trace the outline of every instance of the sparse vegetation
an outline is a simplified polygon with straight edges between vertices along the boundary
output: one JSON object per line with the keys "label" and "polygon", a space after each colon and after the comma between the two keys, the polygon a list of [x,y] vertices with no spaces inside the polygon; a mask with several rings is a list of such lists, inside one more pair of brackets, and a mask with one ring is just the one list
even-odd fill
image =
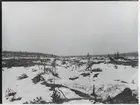
{"label": "sparse vegetation", "polygon": [[[37,56],[31,54],[31,55],[27,56],[27,52],[24,56],[20,56],[15,55],[9,59],[3,59],[3,68],[2,68],[4,75],[3,79],[6,81],[5,87],[9,87],[13,89],[7,89],[6,91],[4,100],[9,101],[9,103],[24,101],[22,100],[27,98],[30,101],[26,101],[22,104],[44,104],[53,103],[57,104],[66,103],[72,102],[73,99],[76,102],[81,100],[89,102],[93,104],[102,103],[111,103],[115,104],[132,103],[138,103],[138,99],[137,82],[137,75],[133,75],[137,73],[138,64],[137,66],[138,60],[135,56],[135,58],[128,57],[127,54],[123,55],[118,52],[114,54],[106,56],[101,55],[99,56],[94,56],[87,54],[87,56],[61,57],[47,57],[43,58],[39,53]],[[37,96],[41,96],[33,99],[32,95]],[[5,55],[5,57],[10,57],[11,55]],[[120,75],[122,75],[125,77],[120,78]],[[8,80],[4,78],[9,77]],[[132,84],[133,89],[130,88]],[[21,91],[14,91],[18,89]],[[26,90],[24,87],[27,86]],[[23,97],[18,97],[18,95],[21,96]],[[126,90],[127,92],[129,94],[126,94]],[[37,68],[41,66],[41,68]],[[133,81],[130,83],[129,81]]]}

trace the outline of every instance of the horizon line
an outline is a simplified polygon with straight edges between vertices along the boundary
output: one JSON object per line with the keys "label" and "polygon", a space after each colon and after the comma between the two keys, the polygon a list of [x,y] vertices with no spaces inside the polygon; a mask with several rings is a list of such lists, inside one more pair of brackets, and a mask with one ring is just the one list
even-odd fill
{"label": "horizon line", "polygon": [[63,57],[72,56],[85,56],[89,53],[89,55],[94,56],[106,55],[110,54],[114,54],[118,52],[121,54],[128,53],[138,53],[138,51],[125,52],[121,52],[121,53],[118,51],[113,53],[109,53],[97,54],[90,54],[89,51],[87,54],[83,54],[79,55],[81,54],[77,55],[76,54],[74,55],[68,55],[70,54],[66,55],[59,55],[51,53],[38,52],[32,51],[16,51],[6,50],[2,50],[2,52],[6,52],[4,51],[9,52],[21,52],[34,53],[39,53],[44,54],[53,55],[51,54],[58,56],[65,56]]}

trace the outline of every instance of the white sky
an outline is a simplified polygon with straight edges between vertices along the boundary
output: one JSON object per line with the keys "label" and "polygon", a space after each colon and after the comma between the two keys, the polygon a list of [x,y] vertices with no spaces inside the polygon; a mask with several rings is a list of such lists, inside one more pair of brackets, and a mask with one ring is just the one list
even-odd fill
{"label": "white sky", "polygon": [[89,53],[92,54],[105,54],[117,52],[117,51],[122,52],[129,52],[138,51],[138,25],[137,2],[121,2],[123,1],[117,2],[105,2],[98,2],[10,2],[2,2],[2,46],[3,50],[20,51],[24,51],[39,52],[55,54],[60,55],[81,55]]}

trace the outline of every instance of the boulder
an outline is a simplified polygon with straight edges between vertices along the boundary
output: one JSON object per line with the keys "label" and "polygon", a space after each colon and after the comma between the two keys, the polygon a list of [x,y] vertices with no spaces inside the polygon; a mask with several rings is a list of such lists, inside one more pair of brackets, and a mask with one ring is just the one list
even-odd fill
{"label": "boulder", "polygon": [[99,97],[100,97],[102,101],[104,101],[108,99],[108,97],[112,98],[119,94],[120,93],[126,88],[129,87],[125,84],[119,83],[118,84],[112,83],[107,83],[109,84],[104,84],[96,85],[95,88],[95,94]]}
{"label": "boulder", "polygon": [[138,103],[138,98],[137,100],[134,96],[133,98],[132,90],[129,88],[125,88],[121,93],[117,95],[113,98],[109,100],[109,103],[112,104],[127,104],[134,103],[132,104]]}

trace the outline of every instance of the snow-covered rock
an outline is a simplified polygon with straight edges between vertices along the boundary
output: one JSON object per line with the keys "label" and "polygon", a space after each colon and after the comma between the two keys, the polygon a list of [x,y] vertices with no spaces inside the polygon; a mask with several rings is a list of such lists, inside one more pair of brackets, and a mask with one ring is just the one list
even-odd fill
{"label": "snow-covered rock", "polygon": [[116,82],[117,83],[113,82],[112,83],[104,84],[96,85],[95,88],[95,94],[99,97],[104,101],[109,97],[113,98],[114,97],[120,93],[127,87],[129,87],[125,84],[121,84]]}

